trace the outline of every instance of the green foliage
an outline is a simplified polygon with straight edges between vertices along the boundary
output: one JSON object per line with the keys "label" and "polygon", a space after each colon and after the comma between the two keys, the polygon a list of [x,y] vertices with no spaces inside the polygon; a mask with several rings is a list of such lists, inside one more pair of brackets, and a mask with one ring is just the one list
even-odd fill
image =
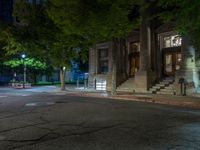
{"label": "green foliage", "polygon": [[16,38],[13,36],[12,32],[12,28],[10,27],[1,27],[0,30],[0,41],[2,45],[2,50],[6,51],[5,52],[5,55],[13,55],[22,51],[24,51],[24,48],[22,44],[18,42]]}
{"label": "green foliage", "polygon": [[40,61],[33,58],[27,58],[24,60],[21,59],[21,60],[16,59],[5,62],[4,61],[4,65],[8,66],[12,68],[16,68],[24,64],[26,64],[27,67],[32,68],[36,70],[43,70],[47,69],[47,67],[46,63],[44,63]]}
{"label": "green foliage", "polygon": [[45,5],[35,5],[28,3],[24,0],[18,0],[16,4],[14,10],[14,14],[20,21],[20,26],[19,26],[14,34],[16,39],[19,39],[20,43],[22,43],[25,48],[29,54],[35,57],[43,59],[43,60],[48,59],[49,55],[48,56],[49,50],[49,49],[54,41],[55,41],[56,33],[60,31],[58,29],[47,15]]}
{"label": "green foliage", "polygon": [[187,36],[195,47],[198,49],[200,48],[200,5],[200,1],[198,0],[169,0],[159,0],[158,6],[163,10],[157,15],[166,22],[173,22],[175,25],[178,31],[183,35]]}
{"label": "green foliage", "polygon": [[48,13],[54,21],[65,33],[70,35],[73,34],[84,37],[87,41],[91,40],[91,43],[95,43],[98,40],[102,40],[123,37],[126,35],[132,30],[134,25],[138,22],[138,20],[130,21],[128,16],[133,8],[136,1],[130,0],[122,0],[124,1],[118,0],[49,0],[49,8]]}
{"label": "green foliage", "polygon": [[29,55],[40,59],[49,63],[47,64],[50,65],[61,68],[64,66],[70,68],[72,60],[76,58],[78,54],[76,49],[80,47],[85,47],[84,40],[83,36],[79,36],[77,32],[74,35],[72,31],[68,34],[59,28],[59,26],[51,19],[47,13],[47,5],[33,5],[28,3],[24,0],[19,0],[16,4],[14,14],[20,21],[20,26],[14,34],[16,38],[20,41]]}

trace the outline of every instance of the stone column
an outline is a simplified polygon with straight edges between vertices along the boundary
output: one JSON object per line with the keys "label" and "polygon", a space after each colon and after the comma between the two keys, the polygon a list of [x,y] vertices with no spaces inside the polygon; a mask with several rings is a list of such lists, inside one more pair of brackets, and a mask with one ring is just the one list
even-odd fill
{"label": "stone column", "polygon": [[187,92],[185,92],[189,95],[195,92],[195,89],[198,87],[199,83],[198,71],[195,62],[195,50],[193,46],[191,46],[187,38],[185,37],[183,37],[182,42],[182,47],[181,51],[182,57],[182,62],[181,69],[176,73],[175,80],[176,94],[178,95],[182,94],[179,92],[181,91],[180,88],[179,80],[180,78],[184,78],[186,80],[187,84]]}
{"label": "stone column", "polygon": [[144,19],[141,23],[140,30],[140,50],[141,48],[140,53],[140,67],[139,71],[141,72],[142,71],[146,71],[148,69],[148,65],[147,65],[149,61],[148,54],[149,54],[148,50],[149,52],[149,45],[148,47],[149,38],[148,40],[149,36],[149,26],[148,26],[146,21]]}
{"label": "stone column", "polygon": [[136,73],[135,78],[135,92],[147,92],[148,88],[150,87],[153,75],[152,71],[151,70],[151,30],[150,23],[144,19],[143,19],[141,23],[140,30],[140,64],[140,68],[138,72]]}

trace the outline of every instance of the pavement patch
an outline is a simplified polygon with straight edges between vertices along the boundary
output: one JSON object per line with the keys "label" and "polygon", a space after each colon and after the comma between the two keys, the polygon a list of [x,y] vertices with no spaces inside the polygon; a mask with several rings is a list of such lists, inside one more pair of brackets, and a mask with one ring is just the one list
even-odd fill
{"label": "pavement patch", "polygon": [[56,93],[53,95],[66,95],[66,93]]}
{"label": "pavement patch", "polygon": [[30,107],[44,106],[54,105],[56,103],[52,102],[36,102],[34,103],[29,103],[25,104],[25,106]]}
{"label": "pavement patch", "polygon": [[29,94],[24,94],[19,96],[25,96],[23,97],[28,96],[29,96]]}
{"label": "pavement patch", "polygon": [[0,96],[0,98],[5,98],[9,96],[7,96]]}

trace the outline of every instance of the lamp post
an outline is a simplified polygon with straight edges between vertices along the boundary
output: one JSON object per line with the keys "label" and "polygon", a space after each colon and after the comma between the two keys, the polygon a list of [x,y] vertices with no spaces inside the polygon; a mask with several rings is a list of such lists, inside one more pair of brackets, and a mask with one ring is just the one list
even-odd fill
{"label": "lamp post", "polygon": [[23,72],[23,88],[25,88],[26,78],[26,65],[25,61],[26,55],[24,54],[22,54],[21,57],[23,61],[24,70],[23,68],[24,71]]}

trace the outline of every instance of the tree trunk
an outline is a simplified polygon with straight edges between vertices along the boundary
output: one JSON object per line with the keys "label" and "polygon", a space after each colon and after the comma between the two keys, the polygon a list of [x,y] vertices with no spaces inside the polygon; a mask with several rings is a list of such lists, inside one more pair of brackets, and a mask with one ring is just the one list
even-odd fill
{"label": "tree trunk", "polygon": [[111,94],[112,96],[116,95],[116,89],[117,85],[116,82],[116,78],[117,66],[116,59],[118,51],[117,45],[118,43],[118,39],[114,38],[116,39],[113,39],[112,55],[112,81],[111,90]]}
{"label": "tree trunk", "polygon": [[62,67],[60,70],[60,77],[61,87],[61,91],[64,91],[65,89],[65,71]]}
{"label": "tree trunk", "polygon": [[33,73],[34,79],[34,85],[38,84],[37,83],[37,77],[36,73]]}

